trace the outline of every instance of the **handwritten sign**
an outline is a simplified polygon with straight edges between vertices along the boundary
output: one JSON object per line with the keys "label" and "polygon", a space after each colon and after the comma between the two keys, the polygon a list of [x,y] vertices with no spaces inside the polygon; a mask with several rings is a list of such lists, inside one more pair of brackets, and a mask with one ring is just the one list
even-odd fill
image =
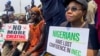
{"label": "handwritten sign", "polygon": [[29,30],[29,25],[25,24],[5,24],[6,29],[5,27],[6,32],[5,33],[6,35],[5,40],[12,41],[27,41],[28,40]]}
{"label": "handwritten sign", "polygon": [[1,50],[5,40],[4,39],[5,36],[4,31],[5,33],[4,24],[0,30],[0,50]]}
{"label": "handwritten sign", "polygon": [[74,28],[60,27],[51,26],[49,32],[48,41],[47,48],[47,52],[56,56],[87,56],[87,51],[88,41],[89,33],[89,29],[85,28]]}

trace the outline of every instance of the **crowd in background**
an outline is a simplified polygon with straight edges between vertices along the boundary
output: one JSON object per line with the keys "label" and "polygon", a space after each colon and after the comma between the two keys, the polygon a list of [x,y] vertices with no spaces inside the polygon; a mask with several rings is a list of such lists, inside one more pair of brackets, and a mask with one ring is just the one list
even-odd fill
{"label": "crowd in background", "polygon": [[[32,6],[28,5],[25,8],[25,14],[18,16],[17,17],[14,13],[15,11],[12,5],[11,6],[11,1],[9,1],[5,4],[5,8],[4,11],[6,11],[6,14],[3,14],[0,19],[1,19],[0,24],[1,27],[3,25],[1,24],[6,24],[10,23],[15,24],[29,24],[30,28],[29,36],[29,40],[26,42],[9,41],[5,41],[2,47],[4,49],[1,52],[1,56],[45,56],[44,53],[46,53],[46,50],[48,38],[49,26],[60,26],[69,27],[89,28],[90,30],[89,40],[88,47],[88,56],[96,56],[98,53],[100,42],[99,38],[100,38],[99,34],[100,36],[99,30],[100,32],[99,23],[99,13],[100,9],[99,11],[100,6],[98,0],[81,0],[81,2],[77,0],[69,0],[71,1],[67,0],[41,0],[42,5],[41,3],[37,8],[34,4],[34,0],[32,0],[31,5]],[[81,9],[81,11],[78,10],[80,7]],[[48,54],[46,56],[50,55],[52,54]],[[74,4],[75,6],[72,5]],[[78,11],[76,11],[77,9]],[[77,15],[78,13],[78,17]],[[74,17],[71,17],[72,16]],[[88,27],[87,26],[88,24]]]}

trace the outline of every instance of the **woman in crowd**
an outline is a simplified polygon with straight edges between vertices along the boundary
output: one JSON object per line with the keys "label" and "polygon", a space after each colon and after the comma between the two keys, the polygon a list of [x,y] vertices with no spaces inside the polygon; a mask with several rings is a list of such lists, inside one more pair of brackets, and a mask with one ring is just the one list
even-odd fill
{"label": "woman in crowd", "polygon": [[84,28],[88,28],[90,30],[89,33],[89,38],[88,45],[87,56],[96,56],[98,52],[99,48],[98,40],[97,36],[97,32],[95,28],[96,27],[94,27],[86,22],[87,21],[84,21],[87,10],[87,4],[86,0],[72,0],[72,2],[71,0],[66,8],[66,13],[65,14],[67,21],[62,23],[61,26],[71,27]]}

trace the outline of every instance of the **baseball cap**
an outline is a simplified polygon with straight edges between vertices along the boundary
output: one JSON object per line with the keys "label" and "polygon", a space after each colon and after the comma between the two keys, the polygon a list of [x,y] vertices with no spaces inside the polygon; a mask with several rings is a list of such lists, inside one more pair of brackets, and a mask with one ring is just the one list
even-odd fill
{"label": "baseball cap", "polygon": [[71,1],[75,1],[83,6],[86,11],[88,7],[88,2],[85,0],[71,0],[67,3],[69,4]]}

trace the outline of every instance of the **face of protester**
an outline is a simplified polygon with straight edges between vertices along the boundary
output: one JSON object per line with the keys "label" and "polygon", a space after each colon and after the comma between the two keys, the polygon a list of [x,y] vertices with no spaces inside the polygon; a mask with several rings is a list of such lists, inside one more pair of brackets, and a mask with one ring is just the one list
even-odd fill
{"label": "face of protester", "polygon": [[8,23],[9,21],[8,17],[6,16],[8,15],[3,15],[2,18],[3,23]]}
{"label": "face of protester", "polygon": [[5,20],[8,18],[6,16],[2,16],[2,19]]}
{"label": "face of protester", "polygon": [[20,16],[18,20],[19,22],[19,24],[25,24],[26,23],[26,19],[25,16]]}
{"label": "face of protester", "polygon": [[38,16],[39,15],[35,12],[31,12],[31,20],[33,21],[37,20]]}
{"label": "face of protester", "polygon": [[14,20],[15,18],[15,17],[12,13],[9,17],[10,20]]}
{"label": "face of protester", "polygon": [[66,13],[65,14],[67,21],[72,22],[74,22],[78,20],[82,19],[83,15],[84,17],[85,12],[83,12],[82,7],[82,6],[74,1],[72,1],[72,3],[71,1],[66,9]]}

